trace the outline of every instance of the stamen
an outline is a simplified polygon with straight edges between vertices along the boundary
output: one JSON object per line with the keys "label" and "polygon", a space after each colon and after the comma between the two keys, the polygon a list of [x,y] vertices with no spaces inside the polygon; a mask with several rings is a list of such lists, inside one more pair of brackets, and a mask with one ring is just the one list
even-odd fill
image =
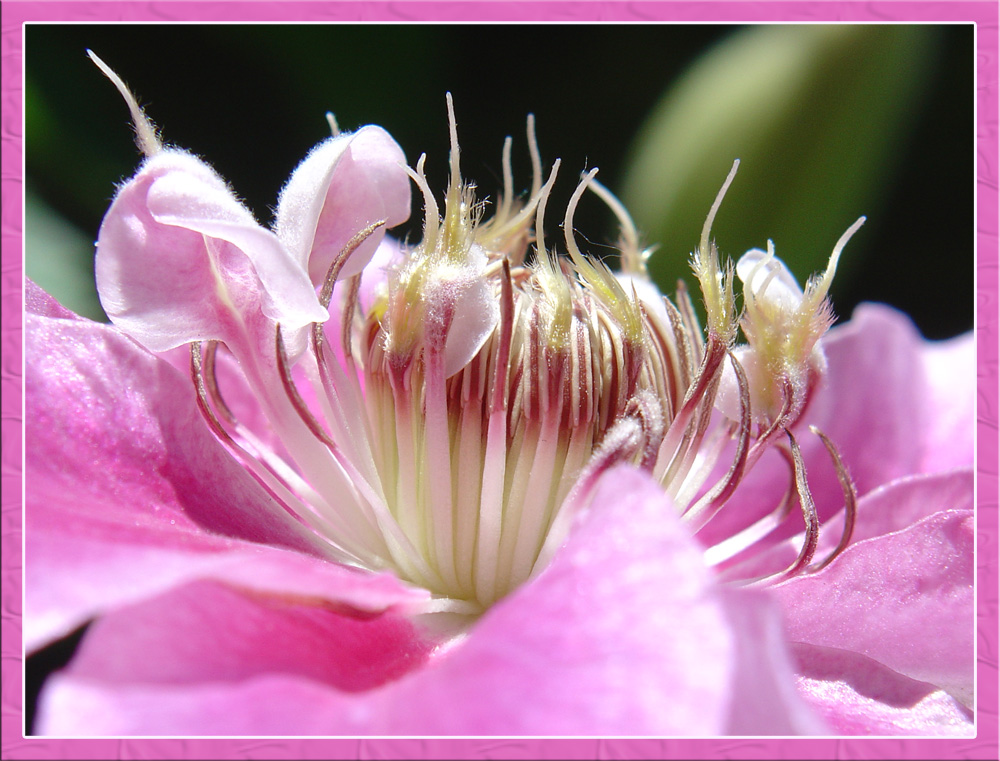
{"label": "stamen", "polygon": [[[678,280],[676,293],[677,303],[676,307],[682,319],[679,326],[682,330],[684,339],[683,343],[686,347],[690,347],[693,351],[687,354],[696,361],[701,361],[705,352],[705,342],[691,296],[684,281]],[[669,300],[664,297],[664,302],[670,304]],[[688,363],[693,367],[695,362]]]}
{"label": "stamen", "polygon": [[[215,369],[215,363],[218,345],[218,341],[209,341],[205,350],[203,367],[196,367],[205,384],[205,389],[208,395],[227,423],[234,424],[236,419],[224,401],[218,387]],[[198,362],[192,356],[192,362],[197,366]],[[192,344],[192,350],[194,352],[196,344]]]}
{"label": "stamen", "polygon": [[453,514],[452,473],[450,427],[445,380],[445,341],[455,316],[452,304],[442,304],[439,313],[439,318],[430,320],[426,326],[427,340],[424,348],[426,365],[424,412],[425,444],[427,453],[440,453],[440,459],[436,461],[426,474],[429,488],[429,508],[433,540],[433,553],[436,560],[436,567],[448,588],[454,588],[458,582],[452,549],[454,542],[452,518]]}
{"label": "stamen", "polygon": [[334,287],[344,266],[351,255],[377,230],[386,224],[386,219],[375,222],[355,234],[345,245],[334,259],[328,269],[320,295],[320,302],[324,308],[328,308],[331,300]]}
{"label": "stamen", "polygon": [[700,242],[700,250],[704,251],[708,251],[709,247],[709,239],[711,228],[714,222],[715,217],[728,190],[736,174],[740,161],[736,158],[729,173],[714,201],[703,226]]}
{"label": "stamen", "polygon": [[791,577],[808,567],[812,560],[818,543],[819,529],[818,515],[807,483],[805,466],[800,450],[793,434],[786,430],[794,465],[795,483],[806,528],[806,533],[800,553],[796,560],[781,576]]}
{"label": "stamen", "polygon": [[[347,482],[360,496],[364,501],[354,499],[353,504],[362,509],[365,504],[370,510],[360,509],[361,516],[366,523],[373,517],[379,535],[384,540],[393,561],[403,570],[414,578],[422,579],[424,584],[430,586],[441,586],[439,575],[424,560],[423,555],[416,550],[387,509],[380,482],[372,483],[359,472],[350,458],[344,456],[343,452],[315,418],[302,398],[292,377],[279,324],[275,332],[276,357],[282,383],[288,398],[297,414],[315,438],[322,443],[333,457],[333,462],[343,470],[347,477]],[[357,523],[344,516],[350,526],[356,527]],[[352,501],[344,500],[348,504]]]}
{"label": "stamen", "polygon": [[640,248],[638,232],[633,220],[625,207],[618,198],[597,180],[591,179],[588,186],[608,206],[619,222],[620,230],[620,236],[621,268],[624,273],[637,275],[648,276],[647,261],[653,252],[652,248],[644,249]]}
{"label": "stamen", "polygon": [[745,471],[751,425],[751,417],[749,383],[744,370],[733,354],[729,351],[728,356],[737,378],[740,402],[740,419],[738,428],[739,434],[733,462],[728,473],[691,508],[683,515],[683,519],[692,525],[692,530],[696,532],[707,524],[722,507],[735,490]]}
{"label": "stamen", "polygon": [[119,76],[92,51],[88,49],[86,53],[108,79],[113,83],[127,103],[132,117],[137,146],[144,155],[150,157],[162,150],[162,145],[159,140],[154,126],[139,106],[137,101]]}
{"label": "stamen", "polygon": [[215,381],[206,379],[201,345],[194,341],[190,344],[192,376],[196,391],[198,407],[209,428],[275,501],[286,509],[291,515],[323,535],[328,534],[331,528],[342,537],[338,543],[329,545],[331,553],[341,561],[349,564],[374,566],[378,564],[378,558],[351,541],[348,529],[340,522],[337,511],[319,509],[324,503],[317,493],[307,490],[308,499],[300,499],[289,484],[289,474],[293,482],[299,479],[288,472],[281,473],[274,469],[274,463],[249,450],[225,429],[209,403],[209,388],[217,388]]}
{"label": "stamen", "polygon": [[[717,567],[740,555],[767,537],[785,521],[790,513],[794,501],[797,497],[794,478],[794,466],[790,456],[785,450],[780,450],[790,469],[790,482],[777,506],[770,512],[750,525],[705,550],[704,557],[708,565]],[[735,579],[739,578],[740,572],[747,563],[755,563],[760,560],[761,555],[756,555],[729,566],[720,572],[720,578]],[[775,545],[770,551],[782,545]]]}
{"label": "stamen", "polygon": [[631,460],[644,449],[644,437],[641,423],[633,417],[626,417],[619,420],[608,432],[578,477],[553,520],[545,541],[537,557],[532,572],[533,576],[546,566],[565,538],[573,518],[586,507],[593,495],[599,477],[611,467],[619,463]]}
{"label": "stamen", "polygon": [[513,176],[511,162],[512,139],[509,136],[505,139],[502,154],[503,190],[501,198],[501,203],[497,211],[496,216],[501,219],[508,219],[513,201]]}
{"label": "stamen", "polygon": [[820,301],[824,299],[828,292],[835,274],[841,252],[849,241],[866,220],[865,216],[861,216],[842,235],[834,247],[833,251],[826,270],[820,282],[807,288],[807,295],[812,305],[812,310],[815,311]]}
{"label": "stamen", "polygon": [[727,355],[729,348],[710,336],[708,347],[695,380],[688,388],[681,408],[669,427],[660,449],[657,467],[653,475],[663,483],[674,484],[674,488],[679,488],[681,467],[691,449],[690,444],[695,439],[695,435],[689,427],[697,410],[701,409],[711,412],[721,364]]}
{"label": "stamen", "polygon": [[[192,380],[194,382],[199,408],[208,423],[211,430],[218,436],[224,440],[230,441],[231,437],[225,429],[209,402],[212,395],[209,389],[217,388],[214,381],[210,384],[206,381],[201,344],[193,341],[190,346]],[[223,404],[223,408],[232,420],[232,416]]]}
{"label": "stamen", "polygon": [[[812,352],[821,333],[794,316],[808,342],[787,339],[776,291],[788,284],[769,240],[767,256],[756,261],[746,289],[746,308],[762,315],[758,323],[745,319],[744,334],[755,351],[754,328],[799,361],[794,373],[773,362],[774,392],[764,413],[758,412],[758,364],[741,364],[733,350],[739,326],[733,290],[734,265],[723,266],[710,230],[740,162],[735,161],[707,216],[692,262],[708,311],[706,339],[687,289],[679,282],[676,300],[654,305],[639,298],[643,285],[618,278],[607,265],[581,251],[574,225],[578,204],[589,187],[618,218],[621,270],[646,278],[646,258],[636,226],[620,201],[595,179],[597,168],[584,172],[566,207],[562,225],[567,257],[545,247],[545,212],[561,162],[556,160],[544,182],[533,116],[526,121],[533,182],[528,200],[514,199],[510,137],[503,142],[503,191],[495,217],[480,224],[484,205],[461,175],[456,110],[448,93],[449,179],[443,208],[438,205],[425,174],[426,155],[406,171],[424,198],[424,238],[389,269],[386,295],[365,311],[360,303],[361,275],[341,279],[346,262],[387,223],[381,219],[356,232],[329,264],[317,298],[327,312],[338,295],[339,335],[327,334],[323,321],[311,324],[307,352],[290,358],[281,325],[274,324],[274,352],[240,365],[282,443],[277,449],[265,445],[225,404],[216,379],[217,343],[191,345],[191,366],[198,407],[209,428],[278,502],[327,540],[336,557],[372,568],[391,568],[403,579],[451,601],[440,608],[476,614],[540,571],[565,540],[575,517],[589,507],[600,476],[619,462],[639,466],[659,481],[685,523],[696,532],[712,520],[780,431],[789,441],[779,449],[791,471],[790,485],[778,509],[706,552],[706,561],[723,565],[723,576],[761,558],[760,544],[787,518],[797,496],[806,527],[795,561],[778,573],[746,582],[755,586],[824,567],[849,544],[856,515],[856,492],[833,444],[818,430],[841,480],[846,504],[843,536],[831,555],[813,567],[820,525],[792,425],[800,415],[824,367]],[[714,409],[728,359],[732,367],[740,410],[734,421]],[[837,243],[825,275],[809,284],[806,295],[829,311],[825,297],[841,251],[862,218]],[[156,136],[127,89],[109,71],[141,127]],[[731,452],[732,459],[722,477],[713,476]],[[334,115],[327,114],[332,135],[340,134]],[[534,262],[523,263],[534,237]],[[210,262],[222,268],[221,251]]]}
{"label": "stamen", "polygon": [[457,130],[457,124],[451,92],[447,92],[446,99],[449,125],[450,145],[449,163],[451,176],[449,188],[449,192],[459,192],[462,185],[460,170],[460,151]]}
{"label": "stamen", "polygon": [[828,565],[847,548],[851,541],[857,513],[857,493],[856,488],[849,474],[835,445],[821,430],[814,426],[810,426],[810,430],[820,438],[834,462],[834,466],[844,494],[845,504],[844,528],[838,545],[822,562],[809,569],[812,572],[818,572]]}
{"label": "stamen", "polygon": [[418,160],[415,171],[408,167],[404,167],[407,173],[422,192],[424,203],[424,238],[423,245],[425,249],[432,250],[436,247],[438,227],[440,223],[438,206],[433,193],[427,182],[424,172],[424,166],[426,159],[426,154],[422,154]]}
{"label": "stamen", "polygon": [[595,167],[582,176],[581,180],[568,202],[564,218],[563,229],[568,252],[572,260],[581,271],[593,269],[593,265],[583,257],[575,241],[573,224],[573,220],[576,208],[588,184],[598,172],[598,168]]}
{"label": "stamen", "polygon": [[547,256],[544,241],[544,233],[543,224],[546,204],[552,187],[554,183],[561,161],[559,158],[553,164],[548,180],[538,193],[533,193],[533,197],[538,197],[537,206],[535,231],[536,241],[536,250],[539,261],[545,261]]}
{"label": "stamen", "polygon": [[664,435],[664,424],[661,405],[654,394],[644,390],[633,396],[624,412],[626,417],[634,417],[640,422],[644,441],[644,448],[638,464],[644,470],[651,471]]}
{"label": "stamen", "polygon": [[332,112],[327,112],[325,116],[331,132],[331,137],[338,137],[341,133],[340,129],[335,116]]}
{"label": "stamen", "polygon": [[475,573],[475,587],[477,600],[486,600],[494,593],[493,581],[496,577],[502,522],[507,455],[507,396],[511,346],[515,319],[512,280],[509,266],[504,259],[501,283],[501,299],[500,332],[497,345],[486,434],[486,446],[484,456],[482,489],[480,502]]}
{"label": "stamen", "polygon": [[[789,484],[777,506],[769,513],[738,532],[705,550],[705,561],[708,565],[717,567],[738,556],[769,536],[788,518],[792,511],[792,504],[797,498],[795,491],[795,476],[792,470]],[[748,557],[735,564],[726,566],[718,575],[723,579],[733,581],[739,580],[747,564],[757,564],[763,556],[773,552],[777,549],[783,549],[784,545],[779,544],[770,547],[762,553]],[[739,583],[763,585],[763,582],[773,577],[768,576]],[[791,456],[787,456],[788,467],[792,468]]]}
{"label": "stamen", "polygon": [[[347,290],[345,294],[341,319],[341,348],[346,363],[349,368],[354,368],[354,362],[352,342],[353,327],[353,319],[358,307],[361,283],[361,273],[349,279]],[[316,324],[315,328],[322,329],[322,325]]]}
{"label": "stamen", "polygon": [[527,117],[527,124],[526,126],[528,145],[532,169],[532,174],[531,197],[537,196],[542,184],[542,167],[540,155],[535,128],[535,122],[534,115],[529,113]]}
{"label": "stamen", "polygon": [[734,341],[737,325],[734,309],[733,286],[733,266],[729,261],[724,272],[719,269],[718,251],[710,239],[711,227],[725,195],[735,176],[740,162],[736,159],[706,218],[699,246],[692,259],[691,266],[700,283],[705,303],[709,332],[728,345]]}

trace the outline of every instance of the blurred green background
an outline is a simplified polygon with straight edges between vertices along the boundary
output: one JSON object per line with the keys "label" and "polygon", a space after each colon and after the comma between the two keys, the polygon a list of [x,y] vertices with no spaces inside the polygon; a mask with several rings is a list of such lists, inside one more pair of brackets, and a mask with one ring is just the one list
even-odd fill
{"label": "blurred green background", "polygon": [[[82,314],[101,317],[93,290],[93,241],[116,184],[131,175],[139,160],[121,97],[84,55],[90,47],[128,82],[167,141],[208,159],[266,224],[284,180],[310,147],[328,135],[324,113],[333,110],[345,131],[369,123],[381,124],[399,141],[411,163],[424,151],[432,187],[444,188],[447,162],[446,90],[455,95],[464,175],[492,198],[500,185],[502,139],[514,136],[515,183],[520,191],[531,183],[524,131],[526,113],[534,113],[544,163],[562,158],[558,191],[548,206],[547,237],[553,241],[579,171],[600,166],[599,179],[625,200],[650,244],[659,244],[650,266],[666,292],[673,292],[710,206],[734,158],[741,158],[741,169],[716,221],[714,234],[723,253],[735,257],[769,239],[800,280],[823,267],[838,236],[861,214],[869,220],[847,247],[833,292],[837,313],[846,318],[860,300],[884,301],[907,311],[929,338],[949,337],[972,327],[974,303],[974,39],[972,26],[828,25],[733,26],[723,25],[86,25],[29,25],[26,32],[26,273]],[[575,219],[585,249],[604,256],[618,233],[613,218],[598,200],[586,196]],[[420,234],[417,207],[408,231]]]}

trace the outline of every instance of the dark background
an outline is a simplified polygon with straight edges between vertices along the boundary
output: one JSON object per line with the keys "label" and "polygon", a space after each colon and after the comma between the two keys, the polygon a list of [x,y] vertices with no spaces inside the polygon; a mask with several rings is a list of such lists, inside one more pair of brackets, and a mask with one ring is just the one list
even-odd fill
{"label": "dark background", "polygon": [[[328,136],[325,111],[334,111],[344,131],[371,123],[383,125],[400,142],[411,164],[426,151],[428,177],[436,191],[445,186],[448,148],[444,92],[455,96],[465,178],[477,181],[481,195],[494,197],[500,185],[502,139],[514,136],[515,187],[525,190],[531,181],[523,128],[526,113],[534,112],[544,165],[561,156],[563,163],[546,224],[548,238],[555,241],[565,204],[580,171],[598,165],[602,183],[619,193],[632,138],[662,94],[695,60],[741,30],[729,25],[114,25],[28,26],[26,37],[26,162],[28,187],[93,240],[116,183],[132,174],[139,160],[121,97],[84,55],[91,47],[130,85],[166,140],[208,160],[267,225],[281,185],[311,146]],[[800,253],[786,244],[789,232],[765,230],[800,280],[824,266],[838,234],[863,213],[869,220],[847,249],[832,293],[837,312],[846,317],[860,300],[887,301],[910,314],[927,337],[945,338],[972,328],[974,301],[974,41],[972,25],[933,26],[933,40],[919,51],[924,67],[904,120],[888,139],[896,155],[876,172],[877,197],[861,194],[832,228],[817,227],[816,240]],[[745,187],[756,168],[745,162],[714,231],[723,252],[736,258],[746,249],[766,243],[749,218],[742,229],[737,194],[754,192],[780,206],[782,186]],[[585,198],[576,225],[597,253],[618,234],[613,218],[600,203]],[[655,261],[682,264],[698,239],[693,227],[676,240],[661,240]],[[814,183],[814,208],[824,209],[822,175]],[[794,133],[775,151],[774,162],[794,148]],[[698,228],[712,197],[696,203]],[[417,206],[408,229],[419,238],[420,215]],[[713,168],[708,187],[717,188],[725,174]],[[722,150],[725,166],[739,152]],[[673,292],[673,273],[663,290]]]}
{"label": "dark background", "polygon": [[[451,91],[456,103],[464,176],[477,181],[481,194],[493,196],[501,182],[501,148],[506,135],[514,136],[515,186],[525,190],[531,181],[524,136],[525,115],[534,112],[544,164],[562,157],[561,181],[548,209],[547,234],[552,241],[579,170],[599,165],[601,182],[619,191],[632,139],[663,93],[694,61],[741,30],[725,25],[28,25],[25,49],[26,186],[92,241],[117,183],[131,175],[139,161],[121,97],[84,55],[92,48],[132,87],[167,142],[205,157],[232,185],[265,225],[283,182],[312,145],[329,136],[324,112],[334,111],[344,131],[370,123],[382,125],[399,141],[411,163],[426,151],[428,176],[435,190],[445,186],[448,142],[444,92]],[[838,314],[847,316],[860,300],[884,301],[907,311],[928,338],[946,338],[972,328],[974,303],[974,38],[971,24],[934,28],[926,66],[905,121],[890,138],[898,155],[878,178],[878,208],[847,249],[854,265],[834,283],[833,296]],[[80,637],[76,636],[28,659],[26,711],[30,728],[37,692],[46,674],[66,661]],[[577,225],[593,249],[616,237],[614,220],[600,204],[590,203],[577,214]],[[742,240],[738,221],[728,220],[717,236],[724,252],[736,256],[764,240]],[[799,278],[823,266],[836,237],[818,242],[807,267],[792,267]],[[685,258],[697,240],[665,241],[657,255]],[[408,232],[418,237],[420,217],[417,207]],[[92,250],[83,251],[84,266],[92,268]],[[780,196],[780,186],[756,191]],[[787,255],[776,232],[779,257]],[[841,231],[867,208],[843,222]],[[29,247],[29,258],[45,254]]]}

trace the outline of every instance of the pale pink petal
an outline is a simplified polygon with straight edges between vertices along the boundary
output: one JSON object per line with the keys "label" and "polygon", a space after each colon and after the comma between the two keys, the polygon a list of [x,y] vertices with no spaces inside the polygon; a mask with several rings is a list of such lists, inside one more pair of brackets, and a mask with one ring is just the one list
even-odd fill
{"label": "pale pink petal", "polygon": [[926,423],[921,471],[928,472],[970,466],[973,462],[977,392],[975,337],[971,332],[950,340],[926,344],[923,361],[926,380],[926,392],[923,399],[924,418]]}
{"label": "pale pink petal", "polygon": [[945,692],[930,684],[910,679],[859,653],[797,643],[792,649],[798,666],[798,689],[805,699],[829,724],[838,734],[868,736],[917,735],[939,737],[974,737],[975,729],[971,711]]}
{"label": "pale pink petal", "polygon": [[956,510],[936,513],[907,528],[860,542],[847,549],[836,561],[818,573],[793,579],[773,589],[786,611],[789,640],[861,653],[908,677],[941,687],[969,706],[973,696],[975,615],[973,550],[975,525],[972,510]]}
{"label": "pale pink petal", "polygon": [[[98,612],[201,574],[235,574],[234,583],[271,562],[282,566],[255,584],[272,584],[288,578],[289,589],[303,589],[304,579],[318,578],[312,562],[334,576],[346,571],[322,559],[330,554],[323,542],[288,514],[239,466],[209,433],[195,408],[191,381],[108,326],[81,320],[52,319],[29,314],[26,321],[25,396],[26,589],[25,636],[29,650],[64,634]],[[270,561],[259,553],[286,553],[280,546],[315,556]],[[310,581],[309,594],[320,593]],[[246,543],[275,545],[270,549]]]}
{"label": "pale pink petal", "polygon": [[[757,701],[789,711],[764,728],[789,731],[818,726],[794,695],[785,655],[775,637],[777,617],[762,595],[719,591],[701,561],[700,550],[686,534],[659,489],[634,470],[613,470],[562,551],[542,574],[494,606],[465,636],[418,671],[365,693],[347,693],[348,685],[335,684],[336,660],[320,673],[297,658],[337,659],[337,653],[315,654],[310,647],[260,655],[259,671],[227,661],[223,648],[200,638],[209,651],[197,656],[208,670],[227,675],[227,681],[184,683],[169,666],[145,665],[141,681],[127,664],[140,650],[130,646],[125,664],[109,665],[112,680],[85,660],[86,672],[58,676],[46,691],[42,711],[47,731],[58,733],[139,734],[680,734],[715,734],[752,715],[752,706],[734,704],[734,687],[738,701]],[[95,625],[93,652],[110,659],[111,644],[95,642],[103,630]],[[184,646],[184,636],[157,632],[150,626],[150,637]],[[752,659],[785,666],[758,680],[766,668]],[[193,616],[178,623],[181,628],[198,624]],[[295,612],[311,619],[322,614]],[[275,625],[284,627],[284,610]],[[739,635],[748,641],[736,647]]]}
{"label": "pale pink petal", "polygon": [[26,324],[25,392],[26,462],[29,501],[35,493],[75,498],[63,507],[51,500],[38,500],[42,511],[65,510],[67,522],[84,513],[83,504],[92,501],[94,513],[84,520],[99,519],[124,531],[141,530],[170,533],[207,530],[237,538],[304,549],[317,546],[305,529],[282,510],[212,436],[196,407],[193,383],[174,368],[147,352],[112,327],[86,321],[64,321],[29,315]]}
{"label": "pale pink petal", "polygon": [[323,283],[330,265],[355,235],[375,222],[384,221],[385,225],[368,238],[351,256],[340,274],[345,277],[361,272],[373,255],[386,230],[407,220],[410,212],[410,181],[405,169],[405,155],[391,136],[380,127],[366,126],[355,132],[328,139],[314,148],[294,172],[281,194],[276,214],[275,233],[301,266],[306,267],[315,285]]}
{"label": "pale pink petal", "polygon": [[[393,730],[406,732],[551,735],[570,734],[715,734],[723,731],[728,717],[730,683],[733,677],[735,649],[723,602],[702,562],[700,549],[680,524],[662,490],[644,475],[627,467],[609,471],[598,488],[590,511],[575,525],[567,543],[540,575],[491,608],[461,644],[442,657],[433,667],[400,684],[394,710],[407,712]],[[408,707],[419,702],[428,709]]]}
{"label": "pale pink petal", "polygon": [[427,323],[434,323],[442,319],[439,312],[449,311],[453,317],[444,344],[444,376],[449,377],[467,365],[479,351],[492,333],[499,319],[500,313],[498,295],[484,273],[489,263],[485,253],[480,247],[474,245],[467,254],[466,262],[460,267],[440,267],[433,286],[424,294],[428,312]]}
{"label": "pale pink petal", "polygon": [[98,236],[96,268],[98,289],[104,309],[115,324],[152,351],[163,351],[197,340],[219,339],[235,345],[245,340],[246,322],[261,314],[292,329],[326,318],[304,269],[287,254],[273,234],[261,228],[214,171],[197,158],[177,150],[166,150],[146,160],[137,174],[119,190],[103,222]]}
{"label": "pale pink petal", "polygon": [[[39,702],[38,733],[66,735],[123,734],[232,734],[332,733],[342,724],[340,699],[398,678],[427,661],[431,645],[405,616],[385,611],[362,615],[348,609],[315,605],[273,595],[249,595],[216,582],[197,582],[134,606],[119,609],[91,625],[69,668],[49,680]],[[79,707],[67,711],[61,706],[81,693],[89,695]],[[261,684],[274,685],[265,697],[254,688]]]}
{"label": "pale pink petal", "polygon": [[378,299],[386,297],[388,274],[389,270],[400,263],[404,255],[405,248],[403,244],[393,238],[385,237],[381,242],[371,260],[362,273],[359,295],[359,304],[362,311],[366,313],[372,309]]}
{"label": "pale pink petal", "polygon": [[744,285],[744,291],[752,293],[755,297],[782,309],[791,312],[798,309],[803,299],[803,292],[798,282],[783,261],[759,249],[751,249],[741,256],[736,265],[736,274]]}

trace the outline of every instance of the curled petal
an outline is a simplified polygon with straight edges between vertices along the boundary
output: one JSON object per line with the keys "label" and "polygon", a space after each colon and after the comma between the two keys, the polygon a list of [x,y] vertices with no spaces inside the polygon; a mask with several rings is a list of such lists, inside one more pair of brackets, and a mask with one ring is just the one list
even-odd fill
{"label": "curled petal", "polygon": [[487,265],[486,255],[475,245],[469,253],[468,262],[450,277],[445,274],[434,286],[433,292],[426,294],[432,319],[438,316],[433,313],[438,309],[449,312],[453,315],[445,342],[444,376],[450,377],[471,361],[494,330],[500,315],[499,304],[495,290],[483,273]]}
{"label": "curled petal", "polygon": [[232,345],[244,340],[245,324],[261,314],[292,329],[326,318],[303,268],[286,253],[274,235],[260,227],[213,170],[194,156],[177,150],[163,150],[145,161],[138,173],[119,190],[103,222],[98,236],[96,268],[98,289],[104,309],[115,324],[152,351],[165,351],[196,340],[223,340]]}
{"label": "curled petal", "polygon": [[753,296],[786,311],[793,312],[799,307],[803,299],[803,292],[794,276],[784,262],[774,256],[772,252],[766,252],[759,249],[751,249],[740,258],[736,265],[736,273],[745,286],[745,290],[751,292]]}
{"label": "curled petal", "polygon": [[793,654],[797,665],[799,690],[805,700],[839,733],[845,735],[878,735],[882,736],[917,735],[940,737],[971,737],[976,733],[971,712],[951,696],[933,685],[906,677],[859,653],[799,643],[793,646]]}
{"label": "curled petal", "polygon": [[334,259],[357,232],[382,219],[385,224],[353,252],[341,271],[340,278],[346,278],[359,273],[373,256],[386,230],[407,220],[410,212],[410,181],[405,169],[405,156],[393,138],[380,127],[366,126],[356,132],[331,138],[316,146],[295,170],[281,194],[276,215],[275,232],[282,243],[300,265],[308,270],[313,283],[321,285]]}

